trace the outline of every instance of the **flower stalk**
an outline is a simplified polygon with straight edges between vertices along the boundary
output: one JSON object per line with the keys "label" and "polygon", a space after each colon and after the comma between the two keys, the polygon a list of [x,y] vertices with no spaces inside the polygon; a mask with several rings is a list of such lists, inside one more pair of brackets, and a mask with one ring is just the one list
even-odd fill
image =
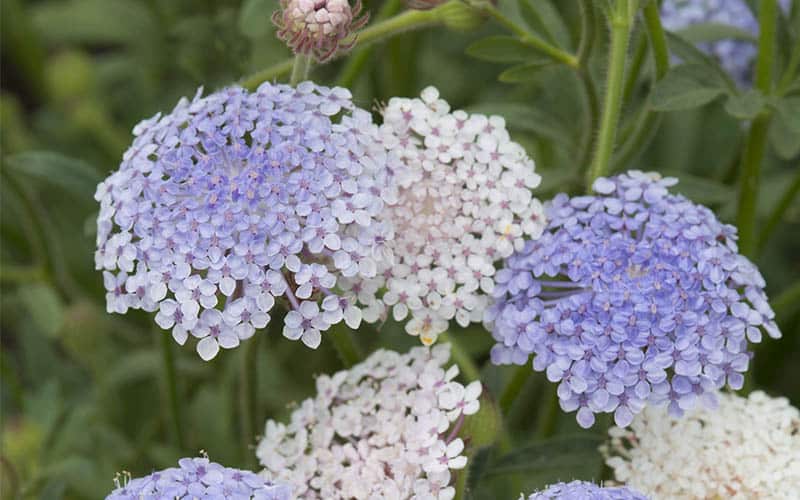
{"label": "flower stalk", "polygon": [[616,139],[617,128],[621,112],[623,91],[624,73],[630,36],[635,10],[635,0],[617,0],[610,13],[611,35],[609,65],[601,123],[595,155],[587,179],[589,186],[596,179],[607,174]]}
{"label": "flower stalk", "polygon": [[[756,209],[760,179],[760,171],[766,149],[770,116],[769,112],[762,112],[753,121],[746,142],[741,167],[739,200],[737,216],[737,223],[739,231],[739,243],[742,253],[747,256],[753,256],[757,248],[756,233]],[[758,43],[758,53],[756,63],[755,88],[767,97],[772,93],[772,76],[774,63],[777,13],[777,0],[763,0],[759,6],[759,19],[760,31]]]}

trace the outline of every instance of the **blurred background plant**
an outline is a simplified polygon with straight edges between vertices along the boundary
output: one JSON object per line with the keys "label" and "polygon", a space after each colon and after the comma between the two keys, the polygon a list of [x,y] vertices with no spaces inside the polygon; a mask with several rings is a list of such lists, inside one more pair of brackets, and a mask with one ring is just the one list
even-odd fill
{"label": "blurred background plant", "polygon": [[[93,270],[96,184],[118,165],[134,124],[194,94],[198,85],[213,90],[255,74],[244,82],[287,77],[290,53],[276,37],[270,19],[278,0],[3,0],[2,5],[2,93],[0,97],[1,196],[0,253],[2,351],[0,493],[1,498],[99,498],[111,490],[114,473],[125,468],[141,475],[205,448],[213,460],[234,467],[256,467],[252,446],[265,418],[283,418],[292,403],[313,394],[313,373],[331,372],[343,366],[329,342],[314,351],[284,339],[277,328],[258,334],[255,381],[243,384],[239,372],[248,351],[237,349],[205,364],[190,350],[161,345],[165,336],[143,312],[110,316],[105,311],[101,274]],[[774,69],[750,88],[737,88],[716,60],[691,45],[732,38],[757,43],[751,33],[706,22],[665,35],[673,67],[668,71],[652,25],[653,6],[644,0],[630,36],[627,64],[620,85],[622,105],[616,152],[609,158],[610,172],[639,168],[680,177],[677,191],[713,208],[724,221],[747,225],[745,251],[761,266],[784,337],[758,348],[751,384],[800,404],[800,203],[796,194],[800,191],[800,6],[796,1],[776,11]],[[581,192],[597,140],[610,40],[601,1],[502,0],[499,5],[481,4],[483,18],[455,3],[424,18],[425,29],[403,33],[312,70],[311,77],[319,83],[348,85],[362,108],[435,85],[454,107],[504,116],[515,137],[535,160],[544,181],[536,196],[543,200],[560,191]],[[602,458],[597,451],[608,423],[585,432],[550,404],[553,388],[539,375],[520,380],[519,396],[513,400],[500,394],[515,372],[486,363],[492,339],[481,327],[451,331],[482,370],[483,381],[497,397],[514,446],[483,447],[473,458],[470,480],[474,498],[512,497],[558,479],[602,477]],[[362,330],[355,337],[366,353],[381,345],[401,351],[417,342],[390,320],[378,332]],[[373,17],[368,27],[404,9],[399,0],[370,0],[363,6]],[[740,196],[740,178],[760,144],[765,152],[756,161],[757,190]],[[171,408],[164,366],[173,361],[177,369],[179,408]]]}

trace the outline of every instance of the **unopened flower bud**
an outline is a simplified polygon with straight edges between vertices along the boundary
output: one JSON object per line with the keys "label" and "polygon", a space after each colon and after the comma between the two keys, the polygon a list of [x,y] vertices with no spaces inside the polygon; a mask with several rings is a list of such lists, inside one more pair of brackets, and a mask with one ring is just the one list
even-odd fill
{"label": "unopened flower bud", "polygon": [[272,21],[278,28],[277,36],[289,46],[295,54],[311,55],[319,62],[327,61],[339,52],[349,50],[355,43],[355,36],[344,42],[351,34],[365,25],[368,20],[368,14],[359,17],[362,7],[361,0],[356,0],[352,9],[347,0],[281,0],[281,9],[273,14]]}

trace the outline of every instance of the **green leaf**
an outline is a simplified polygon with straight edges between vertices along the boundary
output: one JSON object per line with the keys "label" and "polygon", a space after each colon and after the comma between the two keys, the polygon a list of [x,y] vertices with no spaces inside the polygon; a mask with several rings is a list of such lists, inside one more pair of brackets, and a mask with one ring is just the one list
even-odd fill
{"label": "green leaf", "polygon": [[780,100],[775,104],[777,114],[789,129],[795,133],[800,134],[800,96],[794,96],[792,97],[787,97]]}
{"label": "green leaf", "polygon": [[772,147],[780,158],[787,160],[794,158],[800,154],[800,133],[792,129],[781,114],[776,113],[771,121],[768,134],[768,138]]}
{"label": "green leaf", "polygon": [[751,33],[740,28],[726,24],[709,22],[710,23],[701,23],[690,25],[675,32],[689,42],[694,43],[711,42],[726,39],[746,40],[755,42],[757,38]]}
{"label": "green leaf", "polygon": [[763,95],[757,90],[753,89],[742,94],[729,96],[724,107],[727,112],[732,116],[738,119],[745,120],[750,120],[756,117],[764,108],[767,102]]}
{"label": "green leaf", "polygon": [[545,60],[537,50],[513,37],[507,36],[491,36],[479,40],[468,46],[465,52],[469,55],[478,59],[501,63]]}
{"label": "green leaf", "polygon": [[661,173],[666,177],[674,177],[680,180],[672,190],[682,194],[696,202],[708,205],[723,203],[736,197],[734,188],[717,181],[706,178],[695,176],[682,171],[670,171],[668,170]]}
{"label": "green leaf", "polygon": [[50,337],[54,337],[59,333],[64,321],[64,306],[62,300],[54,289],[49,285],[41,283],[24,286],[19,289],[20,298],[28,310],[31,322],[43,333]]}
{"label": "green leaf", "polygon": [[716,74],[705,65],[697,64],[683,64],[673,68],[656,84],[651,97],[651,107],[657,111],[672,111],[699,107],[713,100],[726,91],[724,83],[720,81]]}
{"label": "green leaf", "polygon": [[600,436],[583,435],[577,436],[558,437],[535,443],[518,449],[500,458],[484,472],[486,476],[493,476],[532,471],[539,472],[546,470],[563,470],[568,473],[571,467],[576,467],[590,460],[599,456],[598,447],[604,440]]}
{"label": "green leaf", "polygon": [[526,24],[536,32],[540,34],[545,38],[563,48],[567,49],[571,49],[571,39],[569,35],[569,31],[560,14],[553,6],[549,0],[519,0],[519,10]]}
{"label": "green leaf", "polygon": [[238,26],[241,33],[250,38],[256,38],[264,36],[273,31],[273,25],[271,21],[271,15],[275,10],[278,3],[274,0],[245,0],[239,12]]}
{"label": "green leaf", "polygon": [[498,76],[498,80],[505,83],[522,83],[531,81],[535,79],[543,68],[548,67],[551,63],[548,61],[542,60],[541,62],[517,65],[510,68],[502,72]]}
{"label": "green leaf", "polygon": [[35,151],[16,154],[6,158],[6,162],[12,171],[40,181],[49,183],[58,187],[82,200],[91,200],[97,184],[103,179],[95,168],[81,160],[65,156],[59,153],[48,151]]}
{"label": "green leaf", "polygon": [[701,51],[690,42],[679,35],[670,32],[666,32],[666,36],[670,51],[685,64],[698,64],[713,72],[717,77],[720,82],[724,83],[725,87],[732,91],[736,91],[736,85],[726,71],[720,65],[719,61]]}

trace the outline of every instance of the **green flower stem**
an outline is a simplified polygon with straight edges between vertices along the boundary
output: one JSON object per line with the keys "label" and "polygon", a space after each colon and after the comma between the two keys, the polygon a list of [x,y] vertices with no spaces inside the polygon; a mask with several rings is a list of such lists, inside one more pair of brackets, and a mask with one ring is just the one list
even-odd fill
{"label": "green flower stem", "polygon": [[[362,72],[372,53],[373,47],[370,46],[366,47],[357,47],[342,68],[337,79],[336,85],[347,88],[351,86]],[[372,21],[382,21],[396,14],[401,8],[403,4],[401,0],[387,0]]]}
{"label": "green flower stem", "polygon": [[796,172],[793,180],[773,209],[759,236],[759,251],[764,248],[774,230],[781,221],[784,215],[791,205],[795,198],[800,192],[800,168],[795,167]]}
{"label": "green flower stem", "polygon": [[352,330],[345,323],[341,322],[332,327],[326,337],[331,339],[339,357],[345,367],[349,368],[358,363],[364,359],[364,354],[361,348],[355,341]]}
{"label": "green flower stem", "polygon": [[542,439],[551,437],[555,434],[559,413],[559,399],[557,393],[557,386],[554,384],[546,384],[542,396],[542,405],[539,409],[539,418],[536,427],[536,434],[537,438]]}
{"label": "green flower stem", "polygon": [[635,48],[632,53],[631,62],[628,69],[623,90],[623,102],[629,101],[632,96],[634,91],[647,55],[648,44],[647,38],[641,35],[636,38]]}
{"label": "green flower stem", "polygon": [[290,85],[295,86],[300,83],[307,80],[312,64],[311,55],[297,54],[294,58],[290,80]]}
{"label": "green flower stem", "polygon": [[499,400],[499,404],[501,411],[504,415],[508,415],[516,399],[533,372],[529,363],[515,367],[514,372],[501,393]]}
{"label": "green flower stem", "polygon": [[586,112],[583,137],[582,136],[579,164],[582,170],[588,162],[593,148],[594,133],[599,113],[599,104],[596,89],[588,66],[588,62],[591,55],[595,34],[596,16],[594,5],[591,0],[582,0],[580,4],[581,10],[581,36],[577,53],[578,63],[576,73],[581,89],[582,107]]}
{"label": "green flower stem", "polygon": [[[626,165],[649,144],[662,120],[662,114],[651,111],[646,103],[627,134],[623,134],[621,145],[613,158],[613,168]],[[659,17],[658,7],[655,2],[649,2],[644,9],[644,20],[655,68],[655,77],[653,81],[653,86],[665,75],[669,68],[669,53],[665,33]]]}
{"label": "green flower stem", "polygon": [[464,500],[469,497],[467,497],[467,486],[469,471],[469,461],[471,461],[473,455],[469,454],[468,457],[468,465],[460,470],[455,472],[456,476],[454,500]]}
{"label": "green flower stem", "polygon": [[480,371],[470,355],[456,339],[446,331],[438,336],[438,342],[446,342],[450,344],[451,348],[451,357],[459,367],[461,375],[469,382],[475,381],[480,379]]}
{"label": "green flower stem", "polygon": [[169,410],[173,436],[179,449],[183,450],[185,442],[183,433],[182,418],[180,399],[177,382],[176,370],[173,349],[174,348],[171,335],[167,332],[157,330],[155,334],[161,338],[161,347],[163,358],[164,377],[168,402],[169,402]]}
{"label": "green flower stem", "polygon": [[578,57],[562,50],[550,44],[544,40],[531,33],[506,16],[493,5],[488,2],[480,8],[518,37],[520,41],[534,48],[547,55],[556,61],[567,65],[573,68],[578,68]]}
{"label": "green flower stem", "polygon": [[240,372],[239,401],[239,412],[242,446],[248,466],[255,466],[252,450],[256,432],[256,404],[258,392],[257,381],[258,383],[257,370],[258,346],[260,335],[256,334],[241,345],[242,359],[239,364]]}
{"label": "green flower stem", "polygon": [[[439,14],[435,9],[426,11],[408,10],[388,19],[370,25],[354,35],[345,39],[342,43],[347,44],[357,38],[358,46],[363,47],[371,43],[387,39],[400,33],[440,23]],[[294,59],[290,59],[253,74],[241,81],[241,85],[246,88],[252,90],[258,87],[263,82],[277,78],[286,74],[294,69]]]}
{"label": "green flower stem", "polygon": [[587,179],[590,186],[596,178],[605,175],[608,171],[610,161],[614,148],[616,133],[622,106],[622,100],[624,73],[628,47],[635,9],[635,0],[617,0],[610,14],[611,35],[610,52],[610,58],[601,123],[595,155]]}
{"label": "green flower stem", "polygon": [[[739,200],[737,218],[739,233],[739,246],[742,253],[747,256],[753,256],[756,249],[756,209],[761,166],[766,148],[767,136],[770,118],[769,113],[762,113],[753,120],[745,146],[741,167]],[[755,88],[766,96],[771,95],[774,60],[777,11],[777,0],[763,0],[759,5],[759,23],[760,29],[756,67]]]}
{"label": "green flower stem", "polygon": [[239,83],[241,86],[251,91],[256,89],[262,82],[274,80],[291,72],[294,66],[294,57],[286,60],[257,72],[247,77]]}

